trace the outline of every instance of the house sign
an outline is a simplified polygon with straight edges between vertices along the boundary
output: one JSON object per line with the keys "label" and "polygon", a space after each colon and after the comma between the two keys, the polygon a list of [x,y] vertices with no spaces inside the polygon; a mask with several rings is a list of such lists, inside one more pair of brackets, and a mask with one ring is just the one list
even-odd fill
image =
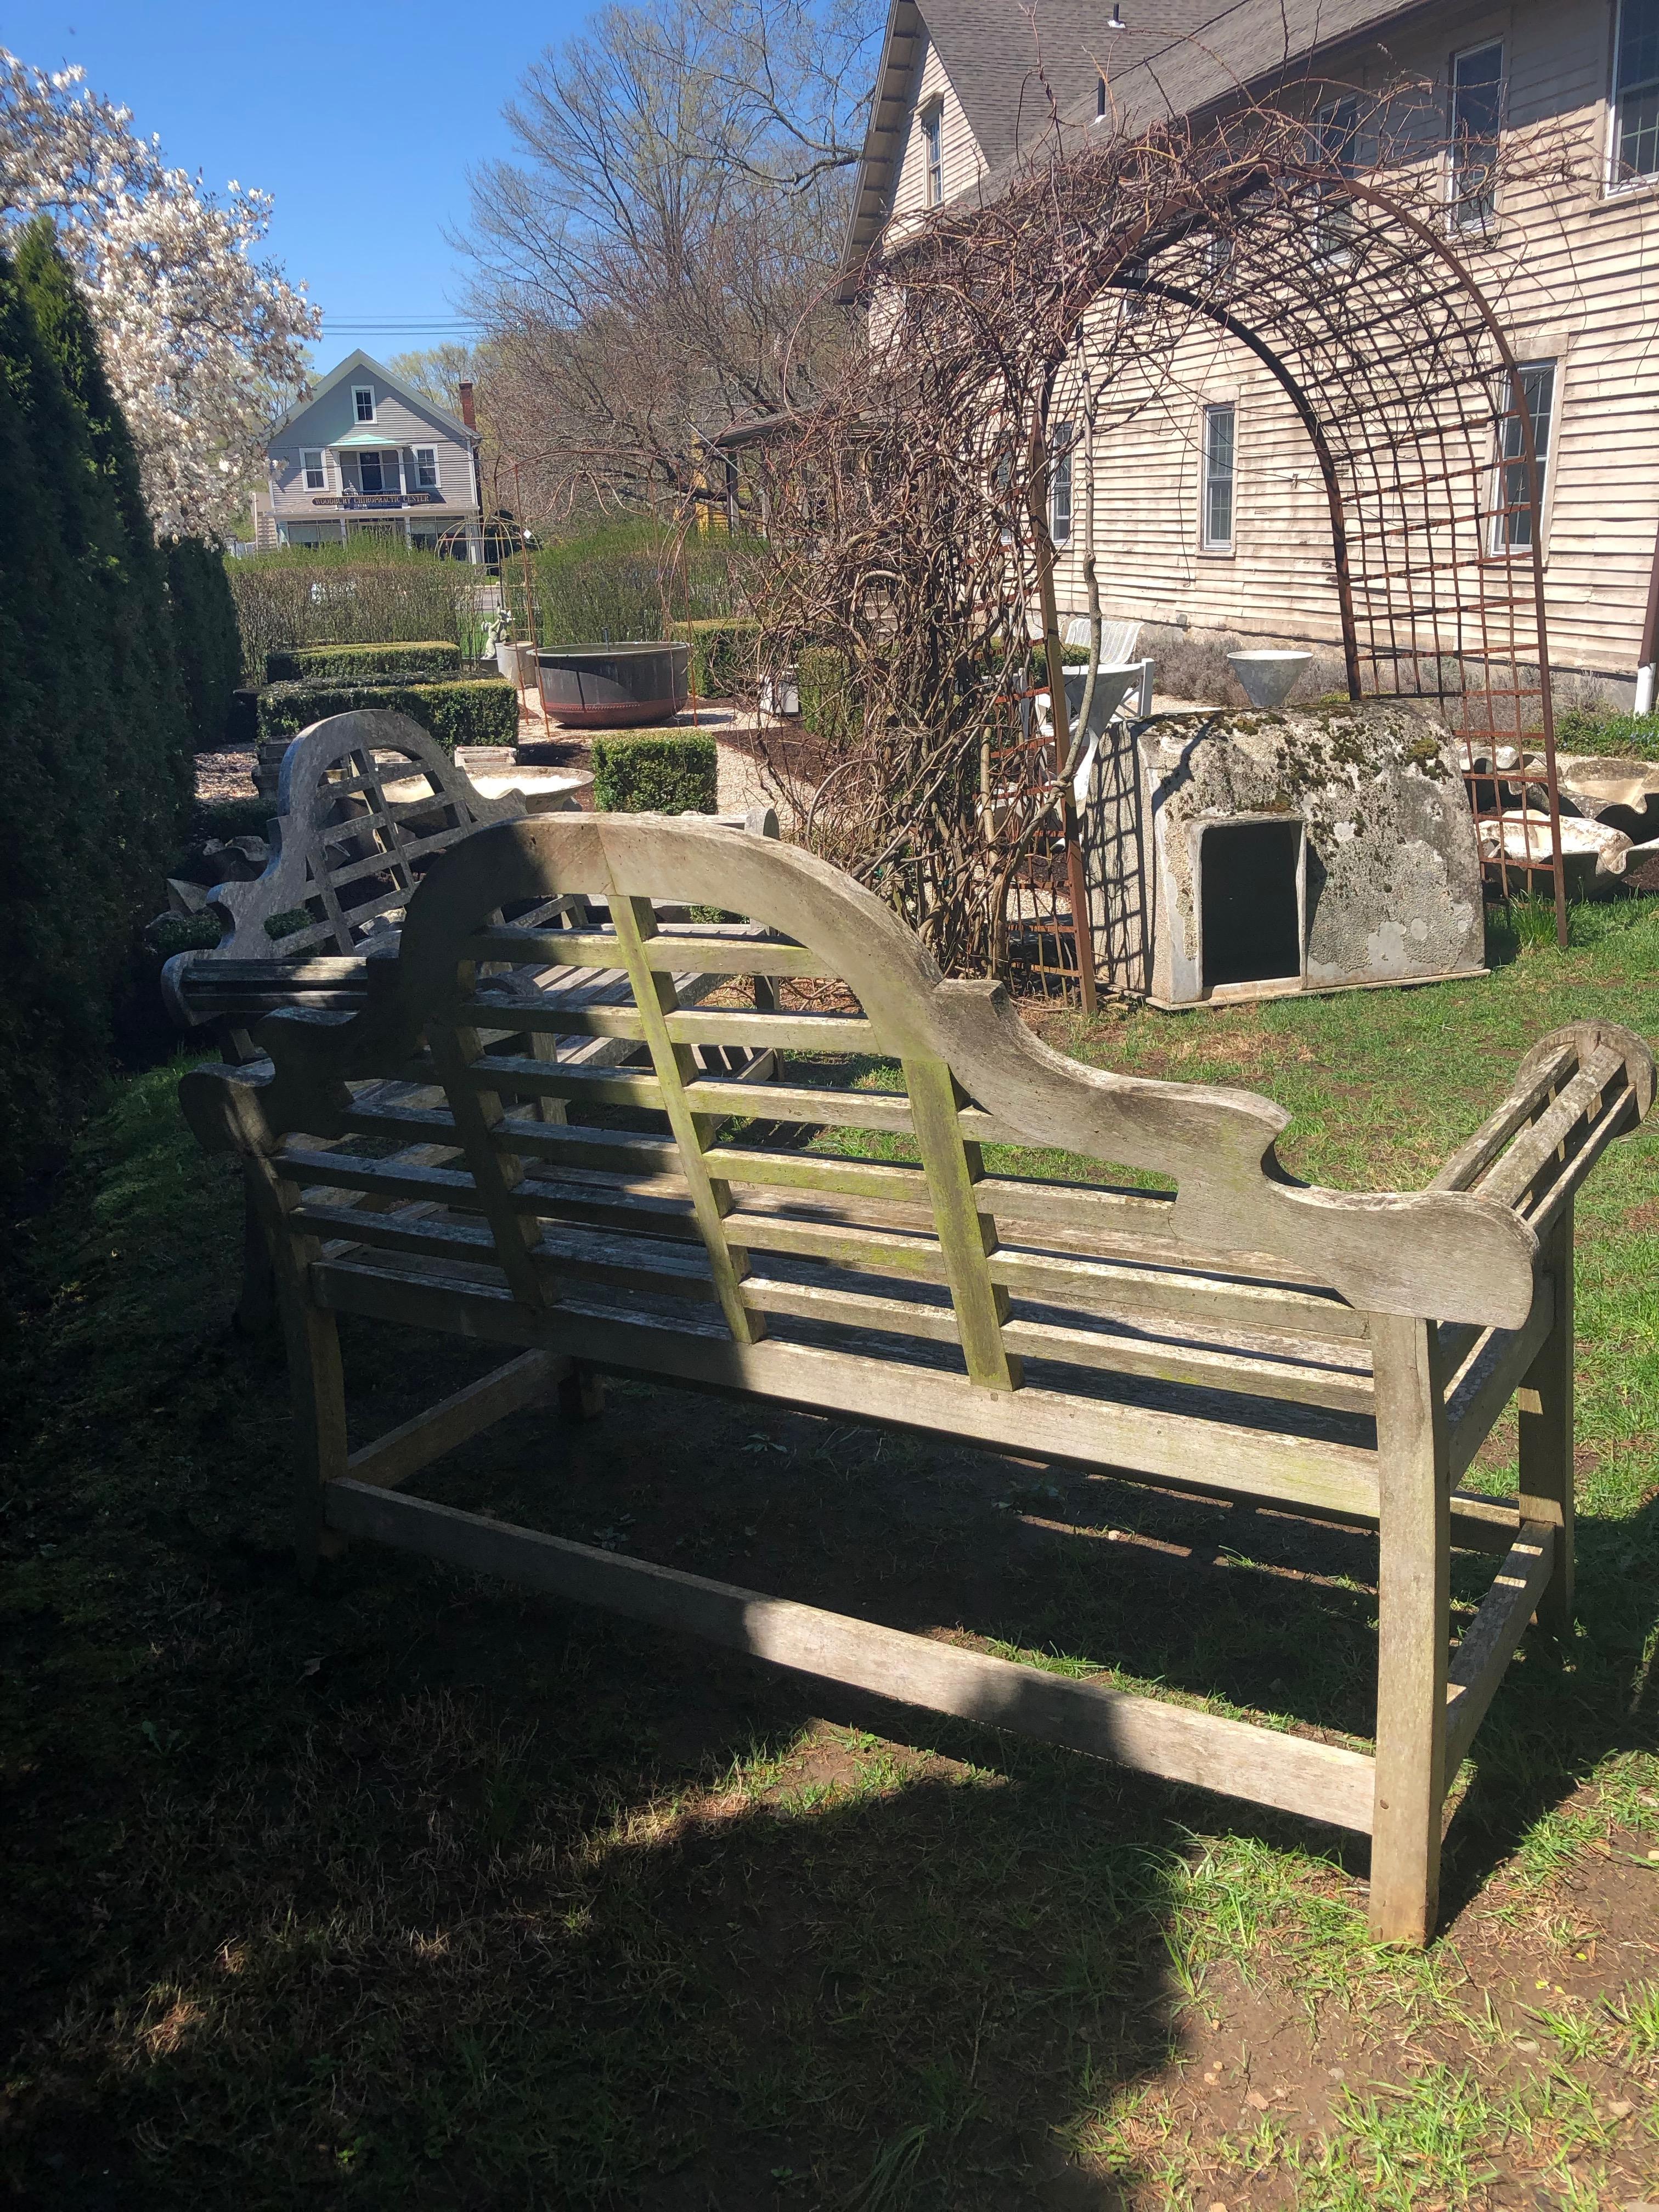
{"label": "house sign", "polygon": [[442,494],[435,490],[412,490],[402,493],[368,494],[351,492],[337,495],[313,495],[311,503],[318,507],[355,510],[374,509],[395,509],[422,504],[442,504]]}

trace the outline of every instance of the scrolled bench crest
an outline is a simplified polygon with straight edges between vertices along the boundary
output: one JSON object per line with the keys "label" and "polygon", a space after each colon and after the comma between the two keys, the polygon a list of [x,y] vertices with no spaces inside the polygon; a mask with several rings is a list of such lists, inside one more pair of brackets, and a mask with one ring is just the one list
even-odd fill
{"label": "scrolled bench crest", "polygon": [[[1579,1024],[1534,1048],[1509,1097],[1425,1192],[1356,1195],[1298,1184],[1276,1159],[1286,1115],[1252,1092],[1121,1076],[1063,1058],[1031,1035],[999,985],[949,981],[885,904],[807,853],[694,820],[579,815],[501,823],[455,842],[410,898],[397,952],[368,962],[367,1003],[349,1017],[284,1012],[261,1025],[270,1070],[198,1070],[180,1091],[198,1136],[248,1160],[276,1264],[302,1446],[297,1497],[301,1561],[359,1534],[704,1634],[791,1665],[1370,1833],[1373,1925],[1384,1938],[1423,1942],[1432,1929],[1444,1793],[1529,1618],[1559,1634],[1571,1609],[1571,1206],[1577,1182],[1651,1103],[1652,1059],[1629,1031]],[[507,1411],[605,1372],[657,1376],[1093,1466],[1378,1527],[1380,1641],[1375,1753],[1075,1681],[398,1495],[419,1468]],[[496,1339],[520,1356],[386,1439],[349,1451],[335,1316],[343,1311]],[[559,958],[626,973],[627,1002],[592,1008],[588,1025],[629,1045],[630,1060],[595,1069],[549,1048],[573,1017],[492,973],[525,934],[491,920],[504,903],[589,902],[610,923],[559,933]],[[987,1142],[1051,1148],[1173,1180],[1174,1193],[989,1173]],[[1521,1495],[1494,1502],[1455,1489],[1480,1440],[1521,1391]],[[1454,1544],[1503,1554],[1498,1580],[1449,1663],[1449,1557]],[[913,1159],[770,1146],[729,1127],[734,1118],[896,1137]],[[695,965],[751,987],[752,1004],[683,1006],[672,980]],[[819,1056],[855,1054],[895,1068],[888,1090],[836,1086]],[[693,936],[655,919],[663,902],[745,918]],[[582,1116],[617,1104],[644,1110],[652,1128],[622,1130]],[[742,1048],[742,1079],[708,1073],[707,1047]]]}

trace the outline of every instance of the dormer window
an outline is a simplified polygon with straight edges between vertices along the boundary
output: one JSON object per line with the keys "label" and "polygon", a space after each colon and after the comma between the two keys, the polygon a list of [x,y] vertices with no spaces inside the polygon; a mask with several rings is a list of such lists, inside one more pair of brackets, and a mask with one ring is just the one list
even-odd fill
{"label": "dormer window", "polygon": [[925,160],[925,204],[930,208],[940,205],[943,200],[942,122],[942,103],[937,100],[923,112],[920,119]]}
{"label": "dormer window", "polygon": [[353,386],[353,394],[356,420],[361,423],[372,423],[376,420],[374,387],[366,386]]}

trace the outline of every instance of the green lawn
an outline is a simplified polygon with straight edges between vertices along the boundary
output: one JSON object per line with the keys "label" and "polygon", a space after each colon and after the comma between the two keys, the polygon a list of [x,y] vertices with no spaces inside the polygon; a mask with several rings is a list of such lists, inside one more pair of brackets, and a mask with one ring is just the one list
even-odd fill
{"label": "green lawn", "polygon": [[[13,1248],[3,1410],[4,2023],[0,2169],[20,2203],[55,2206],[686,2207],[1301,2206],[1311,2212],[1547,2203],[1611,2207],[1659,2197],[1659,1780],[1652,1665],[1659,1634],[1659,1124],[1609,1152],[1580,1205],[1580,1632],[1568,1668],[1524,1653],[1478,1742],[1448,1856],[1448,1932],[1424,1959],[1378,1958],[1364,1938],[1361,1850],[1293,1821],[776,1675],[740,1659],[361,1549],[301,1590],[285,1557],[287,1407],[279,1353],[230,1333],[240,1202],[231,1170],[195,1154],[162,1068],[122,1084]],[[422,1486],[734,1579],[964,1627],[1051,1666],[1110,1665],[1192,1695],[1243,1681],[1252,1705],[1345,1728],[1362,1716],[1371,1595],[1364,1547],[1337,1545],[1306,1583],[1270,1573],[1273,1537],[1117,1485],[816,1420],[624,1386],[592,1427],[520,1415]],[[1658,1034],[1659,901],[1577,914],[1573,949],[1516,945],[1488,980],[1208,1013],[1051,1022],[1051,1041],[1115,1068],[1258,1088],[1295,1113],[1283,1156],[1299,1175],[1352,1187],[1419,1184],[1486,1111],[1540,1033],[1590,1013]],[[477,1354],[359,1328],[346,1344],[383,1425],[478,1369]],[[1193,1560],[1103,1540],[1123,1531],[1194,1548]],[[1504,1486],[1502,1431],[1481,1475]]]}

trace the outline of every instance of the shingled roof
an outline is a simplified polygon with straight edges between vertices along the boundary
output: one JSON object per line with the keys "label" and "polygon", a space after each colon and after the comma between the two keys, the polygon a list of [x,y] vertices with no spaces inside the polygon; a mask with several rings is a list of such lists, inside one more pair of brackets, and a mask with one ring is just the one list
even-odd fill
{"label": "shingled roof", "polygon": [[1048,120],[1048,88],[1052,88],[1066,133],[1086,131],[1096,121],[1097,82],[1106,75],[1113,111],[1130,128],[1210,107],[1243,87],[1257,93],[1286,79],[1315,73],[1330,50],[1428,12],[1435,0],[1121,0],[1125,28],[1107,30],[1111,0],[1036,0],[1035,25],[1015,0],[892,0],[843,259],[840,297],[851,298],[862,263],[884,228],[902,152],[913,76],[931,37],[988,166],[974,195],[994,199]]}

